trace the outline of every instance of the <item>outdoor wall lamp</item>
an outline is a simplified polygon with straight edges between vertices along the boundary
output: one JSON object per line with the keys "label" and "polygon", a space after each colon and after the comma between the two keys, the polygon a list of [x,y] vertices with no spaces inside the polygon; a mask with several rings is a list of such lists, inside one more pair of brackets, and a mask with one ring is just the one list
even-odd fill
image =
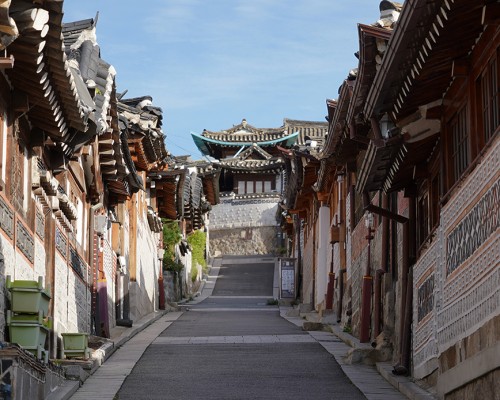
{"label": "outdoor wall lamp", "polygon": [[365,226],[370,230],[372,229],[374,224],[374,220],[373,213],[369,211],[368,210],[365,214],[364,219],[365,217]]}

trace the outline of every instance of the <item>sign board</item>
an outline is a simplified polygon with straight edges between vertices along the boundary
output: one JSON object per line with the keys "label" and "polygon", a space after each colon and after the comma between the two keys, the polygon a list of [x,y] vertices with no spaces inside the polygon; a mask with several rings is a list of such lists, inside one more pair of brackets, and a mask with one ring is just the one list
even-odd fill
{"label": "sign board", "polygon": [[295,259],[280,259],[280,298],[296,298],[295,289],[295,276],[296,278],[295,269]]}

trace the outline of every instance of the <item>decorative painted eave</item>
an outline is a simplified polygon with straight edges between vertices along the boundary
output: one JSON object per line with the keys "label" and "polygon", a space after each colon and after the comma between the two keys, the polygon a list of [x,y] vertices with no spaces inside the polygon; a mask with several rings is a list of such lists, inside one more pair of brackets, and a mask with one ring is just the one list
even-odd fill
{"label": "decorative painted eave", "polygon": [[8,46],[7,52],[15,57],[16,62],[14,68],[6,70],[13,87],[26,95],[28,103],[28,116],[33,126],[43,130],[56,141],[64,141],[70,128],[84,133],[87,129],[87,119],[91,110],[81,101],[65,52],[61,28],[62,18],[62,2],[55,0],[46,0],[41,7],[34,7],[32,2],[17,1],[15,12],[11,12],[10,17],[15,21],[20,33],[18,38]]}
{"label": "decorative painted eave", "polygon": [[490,10],[498,7],[498,2],[490,0],[471,1],[467,0],[415,0],[404,4],[398,23],[390,40],[381,68],[374,79],[374,83],[367,97],[367,102],[364,108],[365,115],[380,115],[388,111],[395,121],[415,112],[419,106],[441,99],[454,78],[456,69],[467,56],[489,23],[498,24],[498,19],[494,23],[488,17],[496,14]]}
{"label": "decorative painted eave", "polygon": [[257,128],[247,123],[247,122],[244,118],[241,123],[225,130],[216,132],[207,130],[203,130],[203,136],[215,140],[226,141],[239,140],[238,137],[242,135],[245,139],[240,141],[255,142],[274,140],[288,134],[284,128],[285,127],[275,128]]}
{"label": "decorative painted eave", "polygon": [[298,132],[270,140],[250,140],[259,138],[255,137],[243,136],[238,137],[238,141],[227,141],[211,138],[193,133],[191,133],[194,142],[202,154],[207,155],[212,155],[210,148],[211,144],[224,147],[233,147],[250,146],[254,143],[256,143],[260,146],[274,146],[278,144],[287,147],[293,146],[299,134]]}
{"label": "decorative painted eave", "polygon": [[245,172],[250,173],[262,173],[263,171],[267,171],[271,172],[280,170],[283,167],[284,163],[280,157],[276,159],[266,160],[252,160],[226,159],[220,161],[220,166],[225,169],[229,170]]}
{"label": "decorative painted eave", "polygon": [[252,155],[256,155],[266,160],[269,160],[273,158],[273,156],[267,152],[261,147],[255,143],[254,143],[246,149],[240,153],[233,157],[234,159],[245,160],[250,159]]}

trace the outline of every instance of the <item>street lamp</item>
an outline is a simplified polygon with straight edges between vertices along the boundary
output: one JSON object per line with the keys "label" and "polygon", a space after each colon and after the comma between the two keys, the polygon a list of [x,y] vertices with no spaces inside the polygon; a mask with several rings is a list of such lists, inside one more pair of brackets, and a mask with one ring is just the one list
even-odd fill
{"label": "street lamp", "polygon": [[371,263],[371,240],[374,238],[373,233],[374,220],[372,212],[367,211],[365,214],[365,225],[367,229],[367,234],[366,238],[368,242],[367,253],[367,260],[365,274],[363,277],[362,292],[362,303],[360,327],[360,343],[367,343],[370,339],[371,300],[372,288]]}

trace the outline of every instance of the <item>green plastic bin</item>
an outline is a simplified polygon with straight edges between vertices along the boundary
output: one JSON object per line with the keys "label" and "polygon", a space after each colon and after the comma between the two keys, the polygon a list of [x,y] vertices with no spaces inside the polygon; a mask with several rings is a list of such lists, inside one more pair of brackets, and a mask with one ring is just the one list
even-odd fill
{"label": "green plastic bin", "polygon": [[44,348],[47,335],[48,335],[48,329],[44,326],[40,324],[36,323],[16,322],[11,322],[9,326],[10,342],[19,344],[22,347],[28,350],[37,350],[37,352],[39,348]]}
{"label": "green plastic bin", "polygon": [[42,311],[43,316],[47,316],[48,314],[50,298],[51,298],[49,289],[43,289],[42,278],[40,277],[38,281],[21,280],[11,281],[10,276],[7,276],[6,285],[11,294],[11,311],[18,314],[37,314]]}
{"label": "green plastic bin", "polygon": [[77,357],[90,358],[90,350],[88,347],[88,333],[62,333],[63,343],[63,351],[66,358]]}

